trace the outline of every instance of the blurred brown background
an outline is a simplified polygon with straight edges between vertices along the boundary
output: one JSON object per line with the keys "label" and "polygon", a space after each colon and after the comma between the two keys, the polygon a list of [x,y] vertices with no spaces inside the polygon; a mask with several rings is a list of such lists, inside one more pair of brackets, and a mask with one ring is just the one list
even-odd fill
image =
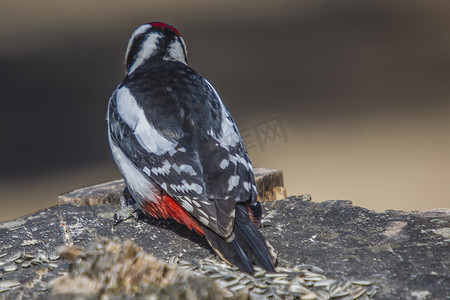
{"label": "blurred brown background", "polygon": [[188,45],[190,65],[213,84],[232,113],[242,131],[254,165],[283,169],[289,195],[310,193],[315,201],[334,199],[350,199],[357,205],[378,210],[390,209],[419,210],[450,206],[450,7],[447,1],[361,1],[353,0],[261,1],[110,1],[48,1],[0,0],[0,140],[0,221],[14,218],[57,203],[57,195],[69,190],[119,177],[110,155],[106,140],[105,115],[108,98],[123,76],[123,56],[128,39],[133,30],[143,23],[160,20],[172,24],[180,30]]}

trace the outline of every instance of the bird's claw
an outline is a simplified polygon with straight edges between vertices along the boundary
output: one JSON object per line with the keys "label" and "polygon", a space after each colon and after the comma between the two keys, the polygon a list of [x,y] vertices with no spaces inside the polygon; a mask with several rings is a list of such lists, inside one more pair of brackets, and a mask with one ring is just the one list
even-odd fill
{"label": "bird's claw", "polygon": [[120,206],[119,210],[114,213],[114,226],[115,226],[124,221],[132,217],[136,220],[138,220],[139,216],[139,209],[136,204],[132,198],[126,198],[125,196],[121,196],[120,199]]}

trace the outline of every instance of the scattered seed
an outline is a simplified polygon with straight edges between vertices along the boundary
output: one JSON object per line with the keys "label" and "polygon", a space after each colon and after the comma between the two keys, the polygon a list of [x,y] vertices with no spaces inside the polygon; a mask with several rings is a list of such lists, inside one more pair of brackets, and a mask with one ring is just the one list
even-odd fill
{"label": "scattered seed", "polygon": [[7,253],[1,253],[0,255],[0,259],[1,258],[7,255]]}
{"label": "scattered seed", "polygon": [[362,295],[364,294],[367,289],[363,287],[361,287],[357,289],[356,290],[353,294],[352,292],[352,299],[356,299]]}
{"label": "scattered seed", "polygon": [[169,258],[169,264],[177,264],[177,263],[179,259],[177,256],[173,256]]}
{"label": "scattered seed", "polygon": [[22,263],[22,268],[27,268],[31,265],[31,261],[29,260],[27,260]]}
{"label": "scattered seed", "polygon": [[273,280],[273,283],[281,285],[288,285],[292,282],[283,279],[277,278]]}
{"label": "scattered seed", "polygon": [[2,267],[5,272],[11,272],[17,270],[17,265],[15,264],[9,264],[5,265]]}
{"label": "scattered seed", "polygon": [[311,266],[310,270],[313,272],[320,273],[325,273],[323,272],[325,271],[320,268],[315,266]]}
{"label": "scattered seed", "polygon": [[16,280],[10,280],[6,281],[1,281],[0,284],[0,288],[13,288],[19,286],[20,286],[20,282],[19,282]]}
{"label": "scattered seed", "polygon": [[284,273],[266,273],[265,276],[271,278],[283,278],[288,277],[288,274]]}
{"label": "scattered seed", "polygon": [[49,260],[54,261],[59,259],[59,253],[55,250],[51,252],[49,256]]}
{"label": "scattered seed", "polygon": [[310,290],[301,285],[295,284],[291,285],[288,290],[290,291],[288,292],[303,294],[310,294],[311,292]]}
{"label": "scattered seed", "polygon": [[33,253],[29,252],[28,253],[24,253],[24,257],[27,259],[32,259],[36,257],[37,256]]}
{"label": "scattered seed", "polygon": [[9,262],[15,261],[15,260],[20,258],[22,256],[22,252],[20,251],[18,251],[4,258],[4,261]]}
{"label": "scattered seed", "polygon": [[58,264],[53,263],[49,263],[48,266],[49,268],[54,269],[58,267]]}
{"label": "scattered seed", "polygon": [[44,263],[39,259],[36,258],[31,260],[31,264],[36,265]]}
{"label": "scattered seed", "polygon": [[247,288],[247,286],[242,284],[239,284],[230,288],[231,291],[236,292]]}
{"label": "scattered seed", "polygon": [[260,271],[256,271],[254,274],[254,277],[257,278],[263,277],[266,273],[266,271],[262,270],[258,270]]}
{"label": "scattered seed", "polygon": [[334,283],[336,282],[336,280],[326,279],[322,280],[321,280],[314,283],[314,286],[317,287],[328,287]]}
{"label": "scattered seed", "polygon": [[303,300],[312,300],[317,298],[317,295],[314,293],[308,293],[310,294],[302,295],[301,298]]}
{"label": "scattered seed", "polygon": [[263,299],[334,299],[338,298],[343,299],[370,299],[370,293],[374,295],[377,291],[370,281],[353,281],[340,282],[336,280],[327,278],[322,269],[309,265],[298,265],[293,268],[277,267],[276,269],[277,273],[271,272],[267,272],[259,267],[254,267],[255,273],[252,275],[240,272],[237,267],[229,265],[212,257],[189,261],[179,259],[175,255],[169,259],[169,263],[176,264],[180,269],[187,270],[206,276],[214,280],[227,298],[237,298],[242,297],[256,300]]}

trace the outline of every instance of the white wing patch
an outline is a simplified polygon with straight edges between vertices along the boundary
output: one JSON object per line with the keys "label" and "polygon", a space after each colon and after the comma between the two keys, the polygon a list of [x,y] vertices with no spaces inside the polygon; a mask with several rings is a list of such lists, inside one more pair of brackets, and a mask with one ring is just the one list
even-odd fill
{"label": "white wing patch", "polygon": [[165,154],[175,148],[177,144],[168,140],[157,131],[146,119],[143,109],[139,107],[135,98],[131,94],[128,88],[122,87],[117,90],[116,98],[117,104],[117,110],[120,116],[129,127],[133,129],[135,137],[140,144],[147,152],[159,155]]}
{"label": "white wing patch", "polygon": [[200,222],[206,225],[209,225],[209,220],[201,216],[199,216],[198,219]]}
{"label": "white wing patch", "polygon": [[171,165],[168,160],[166,160],[162,163],[164,164],[160,167],[153,167],[151,170],[152,173],[156,175],[168,175],[170,172]]}
{"label": "white wing patch", "polygon": [[238,184],[239,182],[239,176],[237,175],[234,175],[230,176],[230,177],[228,181],[228,192],[232,191]]}
{"label": "white wing patch", "polygon": [[229,165],[229,161],[227,159],[223,159],[220,164],[220,168],[223,169],[227,168]]}
{"label": "white wing patch", "polygon": [[149,168],[145,166],[143,169],[143,171],[146,175],[147,173],[147,176],[150,176],[150,169]]}
{"label": "white wing patch", "polygon": [[[222,118],[221,122],[222,128],[222,136],[217,139],[221,147],[228,149],[231,147],[235,147],[240,141],[240,137],[235,128],[235,124],[230,120],[228,112],[220,97],[212,85],[205,79],[205,81],[212,90],[219,103],[221,107],[221,114]],[[212,132],[209,133],[214,137],[216,135]]]}
{"label": "white wing patch", "polygon": [[108,129],[108,135],[110,142],[111,149],[113,157],[119,169],[125,180],[130,192],[135,200],[141,205],[146,199],[155,202],[158,198],[158,188],[151,183],[141,172],[125,154],[115,143],[111,138]]}
{"label": "white wing patch", "polygon": [[188,193],[188,192],[192,191],[198,194],[201,194],[203,191],[203,187],[196,183],[193,183],[189,184],[186,180],[182,180],[181,183],[182,184],[170,184],[170,188],[178,192]]}
{"label": "white wing patch", "polygon": [[185,164],[181,164],[179,167],[178,165],[174,163],[172,166],[177,173],[180,174],[183,172],[187,173],[188,174],[193,176],[197,175],[197,173],[193,168],[192,166]]}
{"label": "white wing patch", "polygon": [[194,209],[192,205],[193,204],[191,204],[187,201],[189,200],[183,199],[180,200],[181,202],[182,207],[186,209],[187,211],[192,212],[194,211]]}
{"label": "white wing patch", "polygon": [[243,182],[243,186],[246,191],[250,191],[250,188],[251,184],[249,182],[245,181]]}
{"label": "white wing patch", "polygon": [[235,155],[230,155],[230,162],[231,162],[236,165],[239,163],[241,163],[248,171],[250,168],[248,161],[243,157],[236,153]]}

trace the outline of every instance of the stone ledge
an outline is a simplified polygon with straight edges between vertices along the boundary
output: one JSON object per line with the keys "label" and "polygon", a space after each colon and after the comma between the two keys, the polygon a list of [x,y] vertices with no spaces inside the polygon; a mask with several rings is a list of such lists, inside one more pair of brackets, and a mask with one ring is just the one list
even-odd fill
{"label": "stone ledge", "polygon": [[[285,200],[262,202],[266,220],[262,232],[273,245],[279,256],[279,265],[289,267],[301,264],[319,267],[328,278],[343,280],[363,279],[369,281],[380,287],[376,299],[444,299],[449,296],[450,276],[448,272],[450,265],[450,236],[450,210],[445,209],[422,212],[387,211],[378,213],[364,208],[352,206],[350,201],[331,200],[318,203],[301,200],[309,197],[291,197]],[[113,227],[113,215],[118,206],[109,204],[92,206],[66,205],[49,208],[12,221],[0,223],[0,264],[3,269],[0,282],[17,285],[0,294],[0,297],[14,298],[19,297],[38,299],[49,296],[49,290],[45,288],[47,282],[57,276],[59,272],[68,270],[68,264],[65,260],[49,263],[43,259],[60,245],[75,245],[85,247],[98,236],[127,238],[132,240],[147,252],[167,261],[174,256],[184,260],[203,259],[211,255],[211,251],[204,239],[177,223],[169,220],[129,220]],[[15,260],[9,261],[19,250],[23,255],[31,253],[41,258],[39,262],[23,266],[28,261]]]}

